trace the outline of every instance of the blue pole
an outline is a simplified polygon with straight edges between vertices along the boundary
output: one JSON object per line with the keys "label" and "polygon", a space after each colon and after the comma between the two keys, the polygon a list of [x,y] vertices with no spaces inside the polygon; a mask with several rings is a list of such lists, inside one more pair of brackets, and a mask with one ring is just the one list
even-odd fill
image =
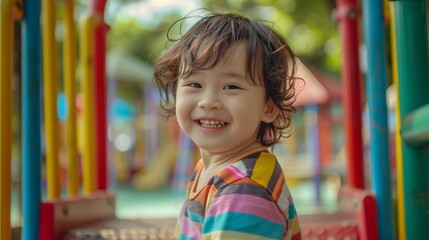
{"label": "blue pole", "polygon": [[41,164],[42,160],[41,141],[41,88],[42,84],[41,77],[41,48],[40,25],[40,0],[25,0],[24,4],[25,8],[24,17],[22,24],[22,188],[23,210],[23,216],[22,239],[27,240],[38,238],[39,234],[39,211],[41,199]]}
{"label": "blue pole", "polygon": [[315,187],[315,198],[317,206],[321,206],[321,178],[320,174],[321,170],[319,142],[319,133],[318,114],[319,110],[318,106],[314,104],[315,105],[311,105],[305,106],[306,122],[308,124],[306,133],[306,137],[311,155],[312,160],[313,164],[313,180]]}
{"label": "blue pole", "polygon": [[188,178],[188,172],[189,166],[193,164],[192,162],[194,158],[191,139],[185,134],[180,130],[179,137],[179,147],[177,153],[176,165],[174,173],[173,182],[173,188],[178,192],[183,194],[186,189],[186,185]]}
{"label": "blue pole", "polygon": [[320,153],[319,132],[319,108],[317,105],[313,105],[311,106],[310,106],[312,113],[312,121],[311,126],[313,149],[313,156],[314,172],[314,176],[313,176],[316,188],[316,201],[319,207],[321,204],[321,164]]}
{"label": "blue pole", "polygon": [[394,239],[393,222],[393,212],[391,186],[391,171],[389,151],[386,92],[387,87],[386,66],[386,58],[385,41],[383,21],[383,1],[363,0],[364,39],[367,51],[367,62],[368,70],[366,76],[366,87],[370,121],[370,155],[372,184],[376,197],[377,203],[378,223],[380,238],[388,240]]}

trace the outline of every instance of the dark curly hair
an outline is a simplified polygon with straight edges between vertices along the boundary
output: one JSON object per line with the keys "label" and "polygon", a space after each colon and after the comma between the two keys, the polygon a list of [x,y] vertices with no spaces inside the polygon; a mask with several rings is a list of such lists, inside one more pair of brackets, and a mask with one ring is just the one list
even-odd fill
{"label": "dark curly hair", "polygon": [[[266,101],[271,100],[279,110],[277,118],[271,123],[261,122],[257,140],[264,146],[270,146],[278,142],[283,137],[287,137],[291,126],[292,114],[296,111],[292,104],[295,100],[295,73],[297,65],[297,60],[294,54],[282,36],[271,27],[260,21],[250,19],[234,13],[209,13],[199,19],[184,35],[176,39],[168,38],[175,44],[154,62],[154,79],[161,93],[161,107],[165,112],[167,118],[175,116],[176,87],[179,78],[190,75],[194,70],[211,69],[227,54],[229,48],[240,42],[245,42],[247,59],[246,72],[252,84],[265,86]],[[174,23],[169,31],[177,24],[181,25],[190,17],[186,17]],[[261,78],[264,82],[257,82]]]}

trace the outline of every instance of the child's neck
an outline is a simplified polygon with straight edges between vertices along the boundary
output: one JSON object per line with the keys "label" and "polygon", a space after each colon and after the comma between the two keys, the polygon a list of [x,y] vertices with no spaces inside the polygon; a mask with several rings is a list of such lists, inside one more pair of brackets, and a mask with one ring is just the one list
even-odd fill
{"label": "child's neck", "polygon": [[262,147],[262,146],[259,142],[255,141],[235,151],[231,152],[217,153],[213,153],[200,148],[200,151],[201,157],[204,164],[204,169],[207,170],[215,168],[215,169],[219,168],[222,169],[226,166],[235,161],[236,161],[237,158],[241,158],[240,156],[256,148]]}
{"label": "child's neck", "polygon": [[197,180],[197,185],[195,190],[198,192],[204,187],[211,178],[232,163],[240,159],[250,151],[255,150],[260,148],[262,150],[264,147],[258,142],[254,142],[236,151],[229,153],[221,154],[217,153],[213,154],[200,148],[201,157],[204,163],[204,167],[201,171]]}

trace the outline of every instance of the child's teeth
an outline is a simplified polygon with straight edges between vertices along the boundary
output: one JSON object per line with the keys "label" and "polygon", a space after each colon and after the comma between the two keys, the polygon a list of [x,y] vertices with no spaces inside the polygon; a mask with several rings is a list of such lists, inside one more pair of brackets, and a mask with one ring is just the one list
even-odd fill
{"label": "child's teeth", "polygon": [[209,120],[200,120],[201,125],[205,127],[213,128],[217,127],[221,127],[225,125],[225,122]]}

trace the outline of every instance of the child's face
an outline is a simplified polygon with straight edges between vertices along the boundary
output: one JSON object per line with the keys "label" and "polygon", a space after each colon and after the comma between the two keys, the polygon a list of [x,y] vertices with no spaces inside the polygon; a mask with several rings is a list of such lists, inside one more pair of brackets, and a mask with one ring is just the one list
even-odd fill
{"label": "child's face", "polygon": [[228,54],[212,69],[195,71],[188,77],[180,78],[178,82],[176,96],[176,117],[181,128],[195,143],[199,148],[214,153],[225,153],[239,151],[244,147],[256,141],[259,126],[261,121],[268,122],[273,121],[277,113],[274,113],[271,101],[267,103],[265,99],[265,91],[264,86],[252,85],[249,80],[245,77],[246,55],[244,43],[240,43],[229,50],[230,54]]}

